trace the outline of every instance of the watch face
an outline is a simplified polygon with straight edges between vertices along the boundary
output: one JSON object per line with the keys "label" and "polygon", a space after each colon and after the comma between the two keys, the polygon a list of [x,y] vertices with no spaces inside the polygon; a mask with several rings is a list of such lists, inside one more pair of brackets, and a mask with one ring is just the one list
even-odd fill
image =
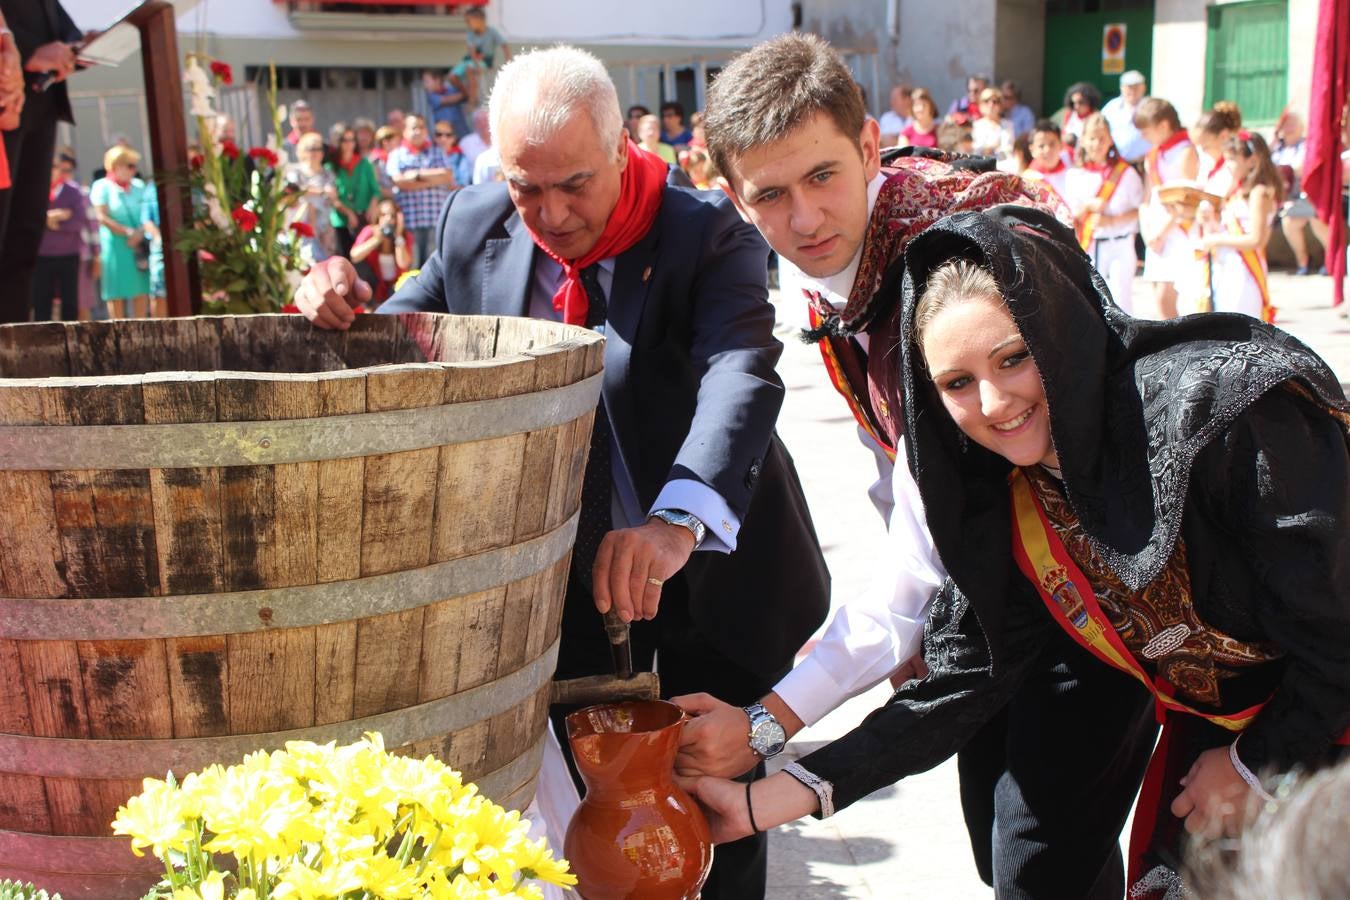
{"label": "watch face", "polygon": [[769,757],[781,752],[786,742],[785,732],[781,725],[772,720],[758,722],[753,732],[751,742],[752,747],[763,756]]}

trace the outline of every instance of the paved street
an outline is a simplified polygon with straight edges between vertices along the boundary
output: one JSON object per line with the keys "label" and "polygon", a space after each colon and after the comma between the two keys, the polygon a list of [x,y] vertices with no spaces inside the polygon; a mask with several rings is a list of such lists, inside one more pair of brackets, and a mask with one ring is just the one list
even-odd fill
{"label": "paved street", "polygon": [[[823,900],[827,898],[987,898],[993,894],[975,875],[958,801],[954,761],[879,792],[824,822],[810,820],[777,830],[771,840],[769,886],[770,900]],[[779,369],[789,391],[779,426],[800,470],[834,579],[834,603],[842,602],[864,586],[881,541],[882,522],[864,493],[876,474],[870,456],[858,443],[851,416],[822,373],[819,352],[795,339],[798,312],[774,297],[779,306],[779,335],[786,347]],[[1329,278],[1272,274],[1270,281],[1280,325],[1301,338],[1327,359],[1350,390],[1350,322],[1330,310],[1331,284]],[[798,737],[783,756],[800,755],[842,734],[889,695],[883,685],[841,707]],[[1135,281],[1136,310],[1152,309],[1146,283]]]}

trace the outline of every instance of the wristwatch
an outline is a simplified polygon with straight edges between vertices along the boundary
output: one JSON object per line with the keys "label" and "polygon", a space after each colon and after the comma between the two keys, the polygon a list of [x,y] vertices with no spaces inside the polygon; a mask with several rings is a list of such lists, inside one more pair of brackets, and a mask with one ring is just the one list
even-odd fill
{"label": "wristwatch", "polygon": [[766,760],[777,755],[784,749],[786,742],[785,730],[772,714],[761,703],[755,703],[743,708],[749,718],[749,735],[748,742],[751,749]]}
{"label": "wristwatch", "polygon": [[648,518],[656,518],[668,524],[687,528],[695,538],[694,549],[697,550],[705,540],[707,529],[703,522],[696,516],[683,510],[675,509],[659,509],[651,512]]}

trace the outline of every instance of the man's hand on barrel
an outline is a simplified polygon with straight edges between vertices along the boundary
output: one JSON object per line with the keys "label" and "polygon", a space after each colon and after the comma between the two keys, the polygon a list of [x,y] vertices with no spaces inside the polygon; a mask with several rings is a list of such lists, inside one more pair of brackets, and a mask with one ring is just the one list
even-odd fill
{"label": "man's hand on barrel", "polygon": [[373,292],[371,286],[359,277],[350,260],[342,257],[331,257],[315,264],[305,276],[295,294],[294,301],[301,313],[319,328],[346,330],[355,319],[354,307],[370,301]]}
{"label": "man's hand on barrel", "polygon": [[683,567],[694,550],[694,536],[688,529],[658,520],[649,520],[645,525],[611,531],[602,539],[593,567],[593,588],[596,607],[603,614],[614,608],[625,622],[643,619],[653,619],[657,613],[663,583]]}

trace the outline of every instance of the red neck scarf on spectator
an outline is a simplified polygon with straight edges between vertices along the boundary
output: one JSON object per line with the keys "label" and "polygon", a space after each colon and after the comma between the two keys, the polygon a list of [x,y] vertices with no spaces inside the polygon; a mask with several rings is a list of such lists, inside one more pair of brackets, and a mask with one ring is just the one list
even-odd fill
{"label": "red neck scarf on spectator", "polygon": [[353,174],[355,168],[361,159],[360,153],[353,153],[347,162],[342,161],[339,157],[338,163],[350,178]]}
{"label": "red neck scarf on spectator", "polygon": [[130,179],[123,181],[116,178],[110,178],[111,181],[120,189],[124,192],[130,191],[131,181]]}
{"label": "red neck scarf on spectator", "polygon": [[405,139],[401,142],[404,149],[413,154],[420,154],[426,152],[431,144],[430,140],[424,142],[422,145],[418,146]]}
{"label": "red neck scarf on spectator", "polygon": [[1044,168],[1037,162],[1033,162],[1031,168],[1032,168],[1044,175],[1056,174],[1065,170],[1067,167],[1063,159],[1059,158],[1054,166],[1048,169]]}
{"label": "red neck scarf on spectator", "polygon": [[1173,147],[1181,143],[1189,140],[1189,134],[1186,129],[1182,129],[1175,132],[1168,138],[1158,146],[1157,151],[1160,155],[1165,153]]}
{"label": "red neck scarf on spectator", "polygon": [[54,202],[66,180],[64,177],[59,176],[52,181],[49,190],[49,203]]}
{"label": "red neck scarf on spectator", "polygon": [[1085,162],[1081,167],[1086,171],[1100,173],[1108,171],[1111,167],[1111,161],[1107,160],[1100,163],[1090,162]]}
{"label": "red neck scarf on spectator", "polygon": [[564,279],[553,298],[554,309],[562,313],[567,324],[585,326],[589,304],[586,292],[580,281],[580,271],[602,260],[612,257],[630,248],[649,231],[660,207],[668,167],[659,157],[640,149],[630,138],[627,143],[627,164],[621,176],[620,195],[600,237],[588,253],[574,260],[566,260],[557,255],[530,229],[530,235],[536,245],[548,256],[563,267]]}

